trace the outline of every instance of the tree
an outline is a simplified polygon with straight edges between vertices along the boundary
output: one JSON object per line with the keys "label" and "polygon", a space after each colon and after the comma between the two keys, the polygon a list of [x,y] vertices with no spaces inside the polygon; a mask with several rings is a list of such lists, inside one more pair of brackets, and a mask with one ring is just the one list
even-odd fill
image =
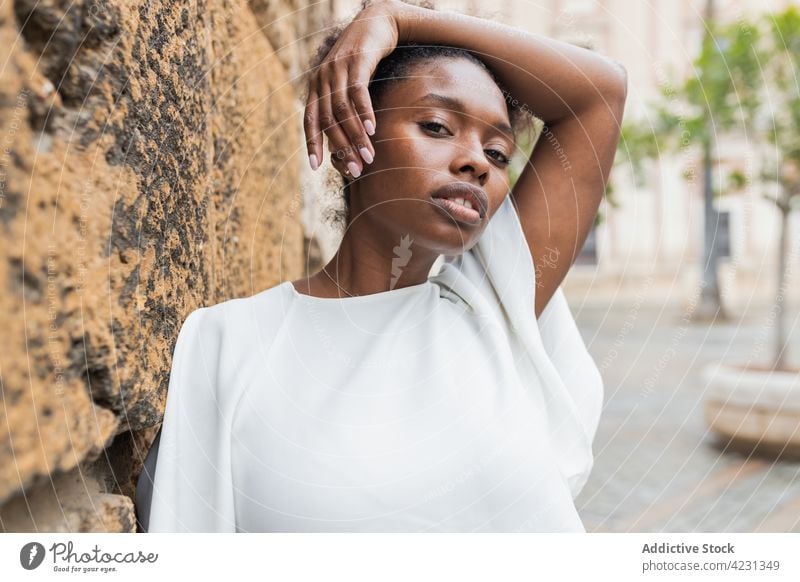
{"label": "tree", "polygon": [[[716,276],[717,250],[714,244],[717,216],[712,204],[714,196],[713,170],[718,161],[715,151],[715,139],[717,135],[737,133],[746,137],[748,143],[768,143],[771,147],[762,149],[775,152],[777,160],[766,163],[760,174],[764,184],[774,186],[773,191],[764,193],[764,197],[773,202],[780,214],[776,300],[771,312],[775,313],[773,370],[789,370],[786,358],[789,340],[784,311],[784,300],[789,274],[787,253],[789,214],[800,205],[800,9],[792,5],[780,13],[766,15],[754,22],[744,20],[721,26],[709,21],[701,53],[693,62],[693,75],[674,89],[662,87],[662,101],[651,106],[656,114],[648,124],[638,121],[625,122],[618,150],[618,161],[629,165],[638,184],[645,160],[656,159],[665,151],[677,151],[690,143],[699,147],[702,156],[705,209],[705,245],[703,315],[722,313]],[[744,185],[746,178],[735,170],[728,177],[727,183],[720,185],[719,192]]]}
{"label": "tree", "polygon": [[727,315],[721,301],[717,270],[720,254],[716,236],[719,226],[719,215],[713,204],[715,193],[714,170],[718,162],[716,143],[719,135],[736,131],[745,135],[759,105],[755,93],[760,82],[759,57],[754,47],[758,39],[759,28],[741,22],[720,25],[715,22],[713,0],[708,0],[706,12],[706,29],[700,53],[693,63],[693,74],[678,88],[676,97],[685,105],[688,114],[684,119],[663,107],[660,112],[660,120],[666,133],[671,134],[673,148],[680,147],[688,141],[699,147],[701,159],[704,207],[704,240],[703,283],[699,305],[695,313],[696,318],[715,318],[726,319]]}
{"label": "tree", "polygon": [[762,175],[773,181],[777,187],[777,194],[764,193],[764,197],[772,201],[780,213],[780,229],[778,249],[778,265],[776,298],[773,311],[776,315],[774,333],[774,356],[771,366],[773,370],[789,371],[786,355],[790,344],[784,315],[785,306],[784,299],[788,282],[787,248],[789,215],[792,210],[800,206],[800,11],[797,7],[791,6],[781,13],[764,17],[760,23],[768,30],[763,48],[763,74],[768,83],[759,94],[762,114],[757,128],[774,147],[778,160],[766,168]]}
{"label": "tree", "polygon": [[[704,212],[703,283],[699,305],[692,315],[697,319],[727,319],[721,300],[717,272],[720,250],[716,235],[719,227],[719,214],[714,207],[715,187],[713,177],[715,168],[719,162],[716,150],[718,135],[737,132],[746,134],[760,103],[756,94],[760,81],[760,62],[753,44],[758,40],[759,30],[742,22],[722,25],[715,23],[713,0],[708,0],[705,17],[706,32],[698,56],[692,61],[692,74],[680,82],[667,82],[661,88],[661,99],[650,107],[655,115],[646,123],[639,121],[625,121],[618,151],[619,160],[629,164],[635,181],[639,182],[644,162],[670,152],[676,153],[691,147],[696,148],[702,161]],[[694,179],[693,172],[685,172],[684,177]]]}

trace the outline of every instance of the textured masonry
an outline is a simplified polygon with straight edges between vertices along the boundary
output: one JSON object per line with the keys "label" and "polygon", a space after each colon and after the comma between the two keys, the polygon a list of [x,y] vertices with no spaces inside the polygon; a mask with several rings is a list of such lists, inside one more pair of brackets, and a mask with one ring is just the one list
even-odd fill
{"label": "textured masonry", "polygon": [[17,0],[0,4],[0,386],[0,531],[137,531],[132,502],[135,480],[163,413],[173,347],[181,322],[194,308],[253,293],[302,274],[309,242],[303,236],[298,155],[304,151],[298,116],[299,74],[329,7],[323,2],[310,9],[301,0],[203,1]]}

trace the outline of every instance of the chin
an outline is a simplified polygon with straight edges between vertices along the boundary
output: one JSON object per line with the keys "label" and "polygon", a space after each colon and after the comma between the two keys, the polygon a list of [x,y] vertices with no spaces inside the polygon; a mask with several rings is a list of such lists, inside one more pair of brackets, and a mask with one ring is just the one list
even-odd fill
{"label": "chin", "polygon": [[472,230],[468,232],[459,229],[454,225],[446,226],[445,224],[444,228],[437,228],[436,233],[432,234],[427,242],[424,246],[433,250],[438,254],[451,255],[459,255],[471,249],[478,241],[483,230],[483,226],[478,230]]}

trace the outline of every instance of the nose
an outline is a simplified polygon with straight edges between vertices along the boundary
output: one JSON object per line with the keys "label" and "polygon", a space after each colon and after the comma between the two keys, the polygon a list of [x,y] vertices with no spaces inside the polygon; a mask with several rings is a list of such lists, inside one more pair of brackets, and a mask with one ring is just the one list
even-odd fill
{"label": "nose", "polygon": [[[489,175],[490,165],[483,150],[483,146],[480,140],[476,136],[459,141],[453,145],[456,149],[452,162],[452,170],[454,174],[467,181],[476,180],[482,187],[487,180]],[[471,174],[471,179],[468,180],[462,176],[465,174]]]}

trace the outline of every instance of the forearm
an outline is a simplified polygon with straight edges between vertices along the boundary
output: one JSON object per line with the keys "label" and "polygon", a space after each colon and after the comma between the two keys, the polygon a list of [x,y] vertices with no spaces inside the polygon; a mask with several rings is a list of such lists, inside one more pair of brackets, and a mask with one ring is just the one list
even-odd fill
{"label": "forearm", "polygon": [[551,125],[564,117],[571,116],[600,101],[624,98],[626,88],[625,71],[618,63],[589,50],[495,22],[457,13],[435,11],[397,2],[395,10],[401,42],[439,44],[463,48],[473,51],[492,69],[509,91],[508,100],[516,99],[521,107],[525,107],[542,120]]}

